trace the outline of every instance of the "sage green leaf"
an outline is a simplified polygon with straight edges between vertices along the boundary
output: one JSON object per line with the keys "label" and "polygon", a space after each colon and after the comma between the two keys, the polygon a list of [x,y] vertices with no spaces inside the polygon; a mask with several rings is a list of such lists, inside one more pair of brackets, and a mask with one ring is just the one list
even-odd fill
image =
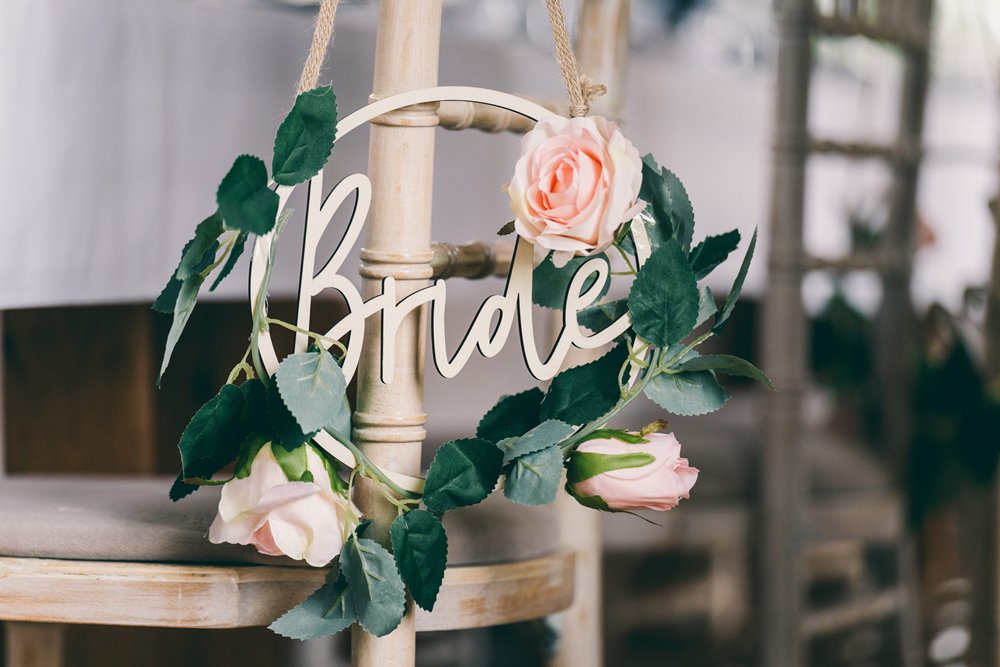
{"label": "sage green leaf", "polygon": [[697,320],[694,328],[697,328],[703,324],[713,315],[718,311],[711,291],[708,286],[703,286],[699,292],[699,298]]}
{"label": "sage green leaf", "polygon": [[279,196],[268,187],[267,169],[263,161],[256,157],[248,155],[242,155],[237,158],[219,186],[216,195],[218,208],[228,228],[260,235],[266,234],[274,228],[279,204]]}
{"label": "sage green leaf", "polygon": [[692,358],[679,365],[678,369],[682,371],[694,371],[711,370],[717,373],[746,377],[758,381],[772,389],[773,385],[767,375],[753,364],[741,358],[732,355],[722,354],[711,354]]}
{"label": "sage green leaf", "polygon": [[265,398],[266,410],[270,426],[270,430],[274,435],[276,441],[287,449],[292,449],[311,439],[319,430],[304,431],[286,406],[281,397],[276,383],[273,379],[267,385]]}
{"label": "sage green leaf", "polygon": [[738,247],[740,235],[738,230],[732,230],[720,235],[710,236],[693,248],[689,257],[691,268],[698,280],[705,277],[728,257],[730,253]]}
{"label": "sage green leaf", "polygon": [[284,614],[272,623],[269,627],[273,632],[292,639],[307,640],[335,634],[349,628],[357,619],[351,592],[344,576],[337,570],[332,570],[327,576],[325,584],[301,603]]}
{"label": "sage green leaf", "polygon": [[173,319],[167,337],[164,353],[156,383],[158,387],[169,364],[172,354],[195,307],[199,291],[203,281],[199,273],[182,282],[177,294],[173,311]]}
{"label": "sage green leaf", "polygon": [[654,463],[657,458],[646,452],[637,451],[633,453],[615,454],[606,454],[594,452],[588,452],[576,450],[571,454],[567,463],[567,481],[572,484],[581,482],[606,472],[623,469],[642,467]]}
{"label": "sage green leaf", "polygon": [[646,211],[653,217],[655,225],[646,221],[647,234],[654,249],[664,242],[673,239],[687,255],[690,248],[695,223],[692,205],[684,187],[676,175],[667,169],[659,166],[650,153],[642,158],[643,165],[642,182],[640,190],[640,198],[648,204]]}
{"label": "sage green leaf", "polygon": [[558,420],[547,420],[523,435],[504,439],[497,443],[497,447],[504,453],[503,463],[507,464],[518,457],[544,449],[550,446],[561,442],[575,432],[575,427]]}
{"label": "sage green leaf", "polygon": [[557,419],[570,424],[581,425],[597,419],[610,411],[622,397],[617,375],[629,356],[625,345],[619,344],[595,361],[568,369],[558,374],[552,381],[541,406],[541,415],[543,419]]}
{"label": "sage green leaf", "polygon": [[722,407],[730,397],[730,393],[720,386],[712,372],[706,370],[670,374],[662,373],[655,376],[646,386],[644,390],[646,396],[670,413],[683,416],[701,415],[716,411]]}
{"label": "sage green leaf", "polygon": [[400,573],[415,602],[424,609],[432,612],[443,578],[447,563],[448,545],[445,530],[439,518],[425,510],[415,509],[399,515],[391,524],[390,533],[393,553]]}
{"label": "sage green leaf", "polygon": [[731,289],[724,302],[722,307],[717,316],[712,331],[717,334],[721,333],[733,310],[743,287],[755,249],[757,238],[757,230],[756,227],[736,278]]}
{"label": "sage green leaf", "polygon": [[[553,264],[551,254],[544,259],[533,271],[532,278],[532,295],[533,303],[543,307],[562,310],[565,306],[568,290],[573,277],[583,264],[592,259],[598,258],[610,267],[607,256],[602,252],[591,256],[573,256],[564,267],[557,267]],[[606,280],[597,298],[601,298],[606,294],[610,286],[610,280]],[[584,284],[583,292],[591,288],[597,276],[591,276]]]}
{"label": "sage green leaf", "polygon": [[562,477],[563,461],[561,448],[555,445],[521,456],[514,460],[511,470],[507,474],[503,494],[511,501],[524,505],[540,505],[550,503],[555,500]]}
{"label": "sage green leaf", "polygon": [[593,305],[579,312],[577,318],[578,323],[593,332],[598,333],[606,329],[623,316],[628,313],[628,307],[625,299],[619,299],[605,303]]}
{"label": "sage green leaf", "polygon": [[503,453],[493,444],[478,437],[447,442],[440,447],[428,471],[425,484],[423,500],[428,509],[436,513],[442,513],[452,509],[476,504],[482,501],[493,491],[499,478],[503,461]]}
{"label": "sage green leaf", "polygon": [[222,387],[217,395],[204,404],[195,414],[183,432],[178,445],[181,461],[181,471],[170,491],[170,498],[175,501],[194,491],[198,487],[182,483],[185,478],[209,478],[237,457],[244,435],[241,425],[243,402],[242,392],[235,385],[227,384]]}
{"label": "sage green leaf", "polygon": [[359,623],[370,633],[378,637],[387,635],[398,626],[403,617],[405,609],[405,590],[392,555],[378,543],[370,539],[356,537],[351,535],[340,554],[340,568],[349,588]]}
{"label": "sage green leaf", "polygon": [[544,395],[540,388],[533,388],[514,395],[503,396],[493,408],[485,414],[477,426],[476,436],[492,443],[497,443],[506,438],[522,435],[541,422],[540,413],[540,408]]}
{"label": "sage green leaf", "polygon": [[283,185],[294,185],[305,181],[316,175],[323,167],[331,153],[335,138],[338,115],[336,97],[331,86],[323,86],[299,94],[291,110],[280,125],[275,138],[272,171],[274,182]]}
{"label": "sage green leaf", "polygon": [[699,295],[695,279],[684,253],[676,242],[668,240],[655,249],[634,281],[628,297],[628,305],[634,331],[642,338],[660,347],[667,347],[684,339],[693,329],[698,318]]}
{"label": "sage green leaf", "polygon": [[214,261],[215,251],[219,246],[218,239],[224,230],[222,218],[217,211],[197,225],[194,238],[186,245],[179,265],[174,276],[182,282],[202,271]]}
{"label": "sage green leaf", "polygon": [[314,432],[326,427],[332,427],[334,423],[342,424],[346,393],[346,380],[340,367],[330,353],[321,349],[313,349],[306,352],[289,355],[278,366],[274,379],[283,402],[303,432]]}
{"label": "sage green leaf", "polygon": [[248,237],[248,232],[239,232],[231,248],[225,263],[212,284],[209,291],[214,291],[224,279],[230,275],[239,259],[243,254]]}

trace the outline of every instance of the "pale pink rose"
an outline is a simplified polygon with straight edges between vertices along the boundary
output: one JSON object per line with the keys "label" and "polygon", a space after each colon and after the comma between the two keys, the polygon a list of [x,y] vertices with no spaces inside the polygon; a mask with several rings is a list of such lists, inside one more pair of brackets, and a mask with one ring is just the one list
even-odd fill
{"label": "pale pink rose", "polygon": [[[653,433],[645,436],[646,443],[631,444],[615,439],[597,439],[584,442],[575,451],[598,454],[613,455],[644,453],[651,455],[655,460],[639,467],[622,468],[601,473],[573,484],[571,489],[582,499],[598,497],[611,509],[624,510],[644,509],[669,510],[676,506],[682,498],[686,500],[698,476],[698,470],[688,465],[688,460],[680,457],[681,445],[673,434]],[[570,465],[572,471],[573,462],[571,458]]]}
{"label": "pale pink rose", "polygon": [[523,138],[513,178],[507,187],[516,231],[522,237],[539,246],[555,251],[553,262],[563,265],[573,255],[589,255],[604,250],[612,243],[620,226],[635,217],[645,206],[637,201],[642,179],[642,164],[637,150],[622,134],[615,124],[599,116],[570,118],[550,114],[542,119]]}
{"label": "pale pink rose", "polygon": [[328,473],[319,455],[307,444],[307,465],[314,478],[313,482],[290,482],[276,460],[269,443],[261,448],[252,463],[249,476],[242,479],[235,478],[223,485],[217,516],[210,528],[209,538],[212,543],[230,543],[255,546],[261,554],[277,556],[284,555],[316,567],[326,565],[339,554],[344,540],[345,521],[357,516],[357,509],[343,496],[333,491]]}

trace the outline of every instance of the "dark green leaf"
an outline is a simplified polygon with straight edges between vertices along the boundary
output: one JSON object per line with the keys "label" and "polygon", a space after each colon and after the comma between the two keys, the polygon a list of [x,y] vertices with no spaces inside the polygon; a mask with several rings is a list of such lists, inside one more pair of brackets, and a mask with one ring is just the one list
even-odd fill
{"label": "dark green leaf", "polygon": [[224,230],[222,217],[217,211],[196,226],[195,236],[185,247],[180,263],[174,276],[182,282],[199,273],[214,261],[215,253],[219,246],[218,239]]}
{"label": "dark green leaf", "polygon": [[728,257],[730,253],[738,247],[740,235],[738,230],[732,230],[723,234],[715,236],[709,236],[692,250],[689,258],[691,267],[697,279],[701,279],[705,277]]}
{"label": "dark green leaf", "polygon": [[274,228],[279,204],[279,196],[268,187],[267,169],[263,161],[253,156],[241,155],[236,160],[217,190],[216,197],[219,210],[228,228],[260,235],[266,234]]}
{"label": "dark green leaf", "polygon": [[563,466],[563,460],[561,448],[555,445],[516,458],[510,471],[507,475],[503,494],[511,501],[525,505],[539,505],[554,502],[561,481]]}
{"label": "dark green leaf", "polygon": [[699,298],[697,320],[695,326],[697,328],[703,324],[713,315],[718,311],[711,291],[708,286],[703,286],[699,292]]}
{"label": "dark green leaf", "polygon": [[699,297],[695,279],[684,253],[675,241],[670,240],[663,243],[652,253],[633,283],[628,298],[628,307],[635,332],[645,340],[658,346],[667,347],[680,341],[692,331],[697,321]]}
{"label": "dark green leaf", "polygon": [[306,352],[289,355],[279,365],[274,378],[282,400],[304,433],[313,432],[344,422],[341,414],[344,410],[346,393],[346,380],[340,367],[330,353],[324,350],[313,349]]}
{"label": "dark green leaf", "polygon": [[522,436],[507,438],[497,443],[497,447],[504,453],[504,464],[510,463],[515,458],[544,449],[550,446],[561,442],[575,431],[575,427],[558,420],[547,420],[529,431]]}
{"label": "dark green leaf", "polygon": [[773,385],[767,375],[753,364],[739,357],[723,354],[713,354],[695,357],[680,364],[678,368],[682,371],[693,371],[712,370],[718,373],[747,377],[762,383],[773,389]]}
{"label": "dark green leaf", "polygon": [[443,579],[447,562],[448,545],[445,530],[439,518],[424,510],[417,509],[406,512],[395,519],[390,528],[392,548],[399,571],[415,602],[428,611],[432,611]]}
{"label": "dark green leaf", "polygon": [[405,609],[405,590],[392,555],[383,547],[371,539],[359,538],[352,535],[343,548],[340,558],[340,568],[349,588],[359,623],[370,633],[378,637],[385,636],[394,630],[401,622]]}
{"label": "dark green leaf", "polygon": [[686,191],[678,178],[670,171],[659,166],[651,154],[647,154],[643,159],[643,174],[640,198],[648,203],[647,211],[652,215],[655,225],[646,220],[646,230],[653,250],[662,243],[671,239],[677,242],[686,255],[689,250],[693,236],[694,222],[694,213]]}
{"label": "dark green leaf", "polygon": [[304,601],[281,616],[268,627],[274,632],[292,639],[307,640],[335,634],[349,628],[357,619],[351,592],[345,579],[339,571],[333,569],[328,575],[325,584]]}
{"label": "dark green leaf", "polygon": [[597,419],[605,414],[618,403],[620,396],[619,373],[628,356],[625,345],[619,344],[595,361],[565,370],[557,375],[552,381],[541,406],[541,415],[543,419],[557,419],[570,424],[581,425]]}
{"label": "dark green leaf", "polygon": [[572,484],[581,482],[606,472],[623,469],[642,467],[655,462],[657,458],[646,452],[637,451],[633,453],[615,454],[607,454],[581,451],[577,450],[572,453],[567,464],[567,481]]}
{"label": "dark green leaf", "polygon": [[[168,333],[163,357],[157,380],[158,387],[163,375],[169,364],[174,349],[196,305],[198,293],[203,282],[200,274],[196,274],[181,283],[176,298],[173,313],[173,319]],[[171,289],[169,284],[166,289]]]}
{"label": "dark green leaf", "polygon": [[476,436],[492,443],[496,443],[506,438],[522,435],[541,422],[540,413],[540,408],[544,394],[539,388],[532,389],[513,395],[504,396],[498,402],[481,420],[476,431]]}
{"label": "dark green leaf", "polygon": [[270,437],[270,422],[267,414],[266,399],[266,386],[257,378],[248,380],[239,386],[245,401],[242,416],[242,422],[245,432],[250,433],[266,434]]}
{"label": "dark green leaf", "polygon": [[498,231],[497,234],[499,236],[504,236],[509,235],[515,232],[515,224],[513,220],[511,220],[503,225]]}
{"label": "dark green leaf", "polygon": [[746,253],[734,283],[721,309],[716,317],[715,323],[712,330],[717,334],[722,331],[738,299],[744,283],[755,249],[757,238],[757,230],[755,229]]}
{"label": "dark green leaf", "polygon": [[271,430],[274,434],[277,441],[287,449],[292,449],[311,439],[319,430],[304,432],[294,417],[282,401],[276,382],[272,379],[267,385],[266,394],[266,411],[269,419]]}
{"label": "dark green leaf", "polygon": [[181,472],[170,494],[175,501],[194,490],[180,480],[197,477],[208,478],[236,458],[245,435],[241,426],[243,394],[236,386],[227,384],[220,389],[219,393],[198,410],[185,429],[178,444],[181,460]]}
{"label": "dark green leaf", "polygon": [[605,303],[593,305],[579,312],[577,318],[578,323],[595,333],[602,332],[623,316],[628,313],[628,307],[625,299],[619,299]]}
{"label": "dark green leaf", "polygon": [[[563,309],[565,305],[570,284],[574,276],[584,263],[596,258],[604,262],[610,268],[607,257],[603,252],[592,256],[573,256],[564,267],[557,267],[553,264],[551,254],[534,269],[532,277],[532,297],[535,304],[548,308]],[[591,276],[584,283],[583,293],[592,287],[597,276]],[[597,298],[601,298],[606,294],[610,286],[610,280],[606,280]]]}
{"label": "dark green leaf", "polygon": [[210,288],[210,291],[214,291],[225,278],[230,275],[240,257],[243,254],[248,236],[248,232],[239,232],[233,244],[226,261]]}
{"label": "dark green leaf", "polygon": [[729,392],[719,385],[712,371],[692,371],[673,374],[662,373],[654,377],[644,388],[645,395],[670,413],[683,416],[706,414],[720,409],[730,397]]}
{"label": "dark green leaf", "polygon": [[272,166],[273,180],[283,185],[294,185],[308,180],[321,170],[329,157],[334,143],[338,115],[336,97],[330,86],[324,86],[299,94],[292,109],[280,125],[275,139]]}
{"label": "dark green leaf", "polygon": [[250,434],[244,441],[240,448],[240,452],[235,464],[234,476],[238,479],[244,479],[250,475],[252,464],[257,455],[264,445],[269,444],[269,439],[259,434]]}
{"label": "dark green leaf", "polygon": [[495,487],[500,475],[504,455],[495,445],[483,439],[470,438],[448,442],[440,447],[428,471],[424,491],[423,501],[430,511],[441,513],[455,508],[477,504],[486,498]]}

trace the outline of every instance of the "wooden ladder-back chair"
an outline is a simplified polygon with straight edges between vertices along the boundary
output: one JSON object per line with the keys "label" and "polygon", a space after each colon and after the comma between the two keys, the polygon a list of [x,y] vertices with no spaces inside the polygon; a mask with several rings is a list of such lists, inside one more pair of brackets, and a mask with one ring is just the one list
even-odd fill
{"label": "wooden ladder-back chair", "polygon": [[[804,642],[809,626],[829,631],[899,613],[904,664],[915,664],[918,650],[912,543],[903,533],[895,536],[900,556],[900,584],[895,591],[850,603],[847,608],[826,613],[828,622],[816,624],[803,609],[803,549],[807,544],[829,540],[828,527],[816,520],[803,468],[803,402],[808,385],[806,320],[802,302],[802,280],[811,269],[874,270],[882,277],[883,296],[875,345],[878,383],[882,390],[883,437],[896,481],[902,478],[908,441],[908,391],[912,353],[906,349],[912,317],[908,286],[914,245],[915,207],[929,61],[931,0],[860,2],[855,0],[826,2],[831,11],[822,11],[815,0],[787,0],[779,4],[780,39],[772,185],[768,286],[763,323],[763,365],[780,391],[769,396],[765,421],[762,577],[763,664],[791,667],[804,664]],[[904,63],[896,142],[888,145],[834,141],[812,136],[808,125],[813,38],[860,36],[897,45]],[[803,241],[807,158],[814,155],[840,156],[849,160],[880,159],[890,167],[892,179],[888,220],[878,252],[835,260],[807,257]],[[862,517],[841,536],[865,539],[871,518]]]}
{"label": "wooden ladder-back chair", "polygon": [[[6,621],[6,667],[54,667],[68,663],[62,634],[66,624],[84,624],[187,628],[230,628],[266,625],[318,587],[326,572],[256,555],[250,549],[208,544],[204,536],[215,510],[218,490],[206,489],[176,505],[166,499],[170,480],[155,478],[104,478],[17,476],[0,479],[0,620]],[[354,665],[414,664],[415,632],[482,627],[539,618],[569,608],[576,585],[583,605],[563,621],[568,637],[557,663],[584,667],[601,664],[598,516],[580,516],[576,507],[560,509],[576,523],[567,546],[562,544],[554,511],[516,509],[502,500],[451,513],[449,566],[433,614],[410,607],[400,627],[384,638],[375,638],[356,626],[351,639]],[[371,126],[369,168],[374,195],[362,251],[362,293],[366,298],[380,291],[383,276],[396,276],[402,297],[436,277],[504,275],[509,259],[501,248],[479,244],[460,246],[431,243],[431,192],[436,128],[526,132],[533,124],[511,112],[469,103],[414,106],[379,117]],[[355,436],[380,467],[419,476],[425,417],[423,412],[424,316],[408,317],[399,328],[395,382],[387,386],[378,380],[379,327],[366,327],[365,354],[359,368]],[[442,0],[380,0],[372,100],[404,91],[436,86]],[[586,0],[581,13],[582,62],[609,83],[609,112],[618,110],[618,82],[627,48],[628,0]],[[394,511],[374,490],[360,485],[357,502],[369,516]],[[583,553],[578,571],[576,550]]]}

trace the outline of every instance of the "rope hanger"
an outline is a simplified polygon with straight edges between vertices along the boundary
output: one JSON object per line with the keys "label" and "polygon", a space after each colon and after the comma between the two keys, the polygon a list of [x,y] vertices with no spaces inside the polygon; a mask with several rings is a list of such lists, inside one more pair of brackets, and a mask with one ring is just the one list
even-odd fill
{"label": "rope hanger", "polygon": [[[574,53],[567,29],[561,0],[546,0],[546,6],[552,30],[557,60],[569,99],[569,116],[574,117],[588,116],[593,98],[606,93],[606,87],[580,72],[579,65]],[[335,17],[340,0],[323,0],[318,13],[311,43],[298,84],[297,93],[300,94],[316,87],[329,46],[332,40]]]}

